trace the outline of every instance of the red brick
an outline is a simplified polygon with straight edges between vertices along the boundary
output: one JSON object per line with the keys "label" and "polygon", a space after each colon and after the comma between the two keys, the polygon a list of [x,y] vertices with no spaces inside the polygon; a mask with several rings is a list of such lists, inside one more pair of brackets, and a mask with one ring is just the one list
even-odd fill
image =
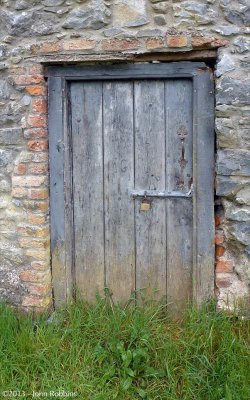
{"label": "red brick", "polygon": [[39,262],[37,259],[36,261],[32,261],[31,264],[32,269],[36,271],[51,272],[50,261],[48,262],[39,260]]}
{"label": "red brick", "polygon": [[51,289],[51,285],[49,284],[38,284],[32,283],[27,285],[28,292],[32,295],[44,296],[50,293]]}
{"label": "red brick", "polygon": [[45,115],[33,115],[28,117],[28,124],[32,127],[46,127],[47,125],[47,116]]}
{"label": "red brick", "polygon": [[225,39],[219,38],[215,38],[212,42],[212,47],[215,48],[222,47],[226,46],[230,44],[230,41]]}
{"label": "red brick", "polygon": [[216,245],[220,245],[224,243],[225,239],[225,236],[223,232],[216,232],[215,239],[215,243]]}
{"label": "red brick", "polygon": [[192,37],[192,39],[191,43],[193,48],[200,49],[207,48],[211,47],[211,44],[214,39],[214,37],[208,37],[198,36],[194,36],[196,37]]}
{"label": "red brick", "polygon": [[219,273],[232,273],[233,271],[234,264],[232,260],[228,260],[224,259],[225,260],[221,260],[217,261],[216,266],[216,272]]}
{"label": "red brick", "polygon": [[20,187],[16,187],[12,189],[12,197],[17,198],[22,198],[26,197],[27,193],[27,190],[24,188]]}
{"label": "red brick", "polygon": [[46,177],[42,176],[32,176],[27,175],[25,176],[14,176],[12,177],[12,181],[13,187],[17,186],[26,187],[37,187],[42,185],[46,183],[47,181]]}
{"label": "red brick", "polygon": [[[10,74],[17,75],[25,75],[26,73],[26,67],[22,67],[18,66],[18,67],[16,66],[14,66],[10,68],[9,68],[8,72],[9,70]],[[31,75],[33,75],[32,73]]]}
{"label": "red brick", "polygon": [[23,248],[42,249],[46,249],[49,245],[49,240],[47,239],[37,239],[26,237],[20,237],[18,240],[21,247]]}
{"label": "red brick", "polygon": [[44,188],[42,189],[33,189],[29,190],[28,195],[28,197],[35,200],[36,199],[40,200],[41,199],[47,199],[48,197],[48,189]]}
{"label": "red brick", "polygon": [[27,163],[34,162],[34,163],[47,162],[48,160],[48,152],[36,152],[22,151],[19,157],[19,161],[23,163]]}
{"label": "red brick", "polygon": [[48,171],[48,163],[30,163],[28,166],[27,172],[31,174],[46,174]]}
{"label": "red brick", "polygon": [[146,42],[146,48],[151,50],[155,49],[159,49],[164,47],[164,43],[163,39],[159,38],[150,38],[152,39],[147,39]]}
{"label": "red brick", "polygon": [[224,255],[225,251],[225,248],[221,246],[216,245],[215,248],[215,253],[216,257],[220,257]]}
{"label": "red brick", "polygon": [[43,70],[43,65],[41,64],[34,64],[27,66],[27,69],[30,75],[34,75],[38,74],[39,75],[43,75],[44,69]]}
{"label": "red brick", "polygon": [[50,256],[50,252],[49,249],[42,249],[30,248],[26,250],[26,255],[29,257],[31,257],[37,260],[41,260],[44,261],[49,260]]}
{"label": "red brick", "polygon": [[41,75],[18,75],[13,78],[16,85],[26,86],[27,85],[38,84],[43,82],[44,81],[44,77]]}
{"label": "red brick", "polygon": [[216,214],[215,217],[215,226],[218,227],[223,221],[223,216],[218,214]]}
{"label": "red brick", "polygon": [[32,151],[44,151],[48,149],[48,140],[30,140],[27,145],[29,150]]}
{"label": "red brick", "polygon": [[22,271],[19,276],[22,281],[25,282],[39,282],[43,283],[44,282],[48,282],[50,279],[50,275],[48,270],[47,272],[43,271],[43,272],[31,270],[24,270],[26,271]]}
{"label": "red brick", "polygon": [[46,161],[48,161],[48,152],[36,152],[38,153],[34,153],[33,162],[38,163]]}
{"label": "red brick", "polygon": [[29,211],[31,211],[47,213],[49,209],[49,204],[48,200],[43,201],[33,200],[24,200],[23,203],[23,208]]}
{"label": "red brick", "polygon": [[26,173],[26,164],[22,163],[19,164],[15,167],[14,172],[16,174],[22,175]]}
{"label": "red brick", "polygon": [[34,85],[32,86],[28,86],[25,88],[27,92],[31,95],[46,95],[47,93],[47,87],[44,85]]}
{"label": "red brick", "polygon": [[216,276],[216,286],[219,288],[228,288],[232,283],[231,274],[219,273],[217,273]]}
{"label": "red brick", "polygon": [[42,261],[33,261],[31,262],[31,266],[34,270],[41,271],[50,271],[50,264],[48,262]]}
{"label": "red brick", "polygon": [[41,238],[48,237],[50,232],[48,226],[42,227],[43,226],[38,226],[28,225],[29,224],[25,225],[18,226],[17,231],[19,235],[24,236],[37,237]]}
{"label": "red brick", "polygon": [[32,111],[36,113],[36,112],[41,113],[46,113],[47,111],[47,101],[45,99],[35,98],[34,98],[32,102]]}
{"label": "red brick", "polygon": [[41,128],[33,128],[31,129],[25,129],[24,132],[24,137],[28,139],[33,139],[44,138],[48,136],[48,132],[47,129]]}
{"label": "red brick", "polygon": [[23,298],[22,305],[24,307],[35,307],[36,309],[36,311],[38,311],[37,309],[41,308],[42,310],[46,309],[50,306],[51,302],[52,301],[50,297],[46,296],[47,297],[40,297],[33,295],[28,295],[30,296],[26,296]]}
{"label": "red brick", "polygon": [[192,38],[192,42],[191,43],[193,48],[196,49],[203,49],[216,48],[225,46],[229,44],[229,41],[224,39],[212,37],[196,36]]}
{"label": "red brick", "polygon": [[178,48],[187,47],[188,45],[188,40],[187,36],[181,36],[177,35],[179,36],[168,36],[167,39],[167,43],[168,47],[173,48]]}
{"label": "red brick", "polygon": [[138,40],[134,39],[106,39],[101,42],[101,50],[104,50],[109,51],[107,50],[115,51],[115,50],[119,51],[123,51],[132,49],[136,49],[140,47],[140,43]]}
{"label": "red brick", "polygon": [[32,224],[33,225],[40,225],[46,223],[46,217],[44,215],[40,215],[32,213],[31,213],[29,214],[28,215],[28,223]]}
{"label": "red brick", "polygon": [[86,50],[93,49],[96,47],[96,43],[94,40],[90,40],[81,38],[76,38],[78,39],[73,39],[64,41],[62,44],[63,51],[64,50],[68,51],[73,50]]}
{"label": "red brick", "polygon": [[34,54],[47,53],[51,53],[58,52],[60,49],[61,51],[61,46],[60,42],[45,42],[41,44],[33,45],[31,48],[31,52]]}

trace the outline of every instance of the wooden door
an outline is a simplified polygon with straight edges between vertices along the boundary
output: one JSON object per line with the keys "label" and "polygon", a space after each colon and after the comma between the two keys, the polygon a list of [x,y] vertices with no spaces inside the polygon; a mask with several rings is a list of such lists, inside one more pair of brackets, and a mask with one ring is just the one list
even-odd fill
{"label": "wooden door", "polygon": [[[106,70],[81,69],[81,79],[75,77],[63,82],[62,77],[51,77],[50,111],[55,109],[55,93],[63,87],[67,92],[67,101],[64,106],[62,98],[60,116],[64,123],[63,141],[68,150],[61,157],[64,164],[64,237],[69,239],[70,248],[64,245],[65,273],[58,264],[58,238],[56,246],[54,279],[76,286],[84,299],[93,301],[97,293],[108,287],[117,301],[126,301],[135,290],[142,289],[147,296],[157,299],[164,299],[175,306],[182,304],[194,297],[204,298],[211,294],[213,285],[212,200],[213,189],[212,180],[213,133],[212,118],[213,92],[210,72],[203,66],[203,70],[186,63],[196,74],[181,73],[165,76],[164,65],[156,66],[112,67],[108,68],[109,76],[105,76]],[[52,202],[53,222],[59,216]],[[51,159],[55,157],[54,142],[51,138]],[[52,173],[52,180],[61,181],[57,173]],[[51,134],[55,117],[50,117]],[[51,188],[52,201],[55,191],[52,181]],[[61,202],[62,189],[56,195]],[[203,84],[199,87],[197,83],[202,78]],[[62,286],[57,285],[61,296]]]}

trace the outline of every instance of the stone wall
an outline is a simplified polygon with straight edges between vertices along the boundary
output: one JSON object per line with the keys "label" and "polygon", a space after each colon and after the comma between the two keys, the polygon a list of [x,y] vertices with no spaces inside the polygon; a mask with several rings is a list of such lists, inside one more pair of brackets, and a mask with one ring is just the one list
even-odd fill
{"label": "stone wall", "polygon": [[216,177],[216,291],[220,307],[228,303],[232,308],[237,298],[243,298],[249,295],[250,255],[250,136],[249,130],[250,114],[249,80],[250,10],[248,0],[205,0],[201,1],[153,0],[0,0],[0,222],[0,298],[22,308],[42,310],[51,306],[51,286],[49,236],[47,99],[46,83],[43,72],[44,63],[99,61],[104,60],[127,60],[131,62],[150,60],[213,59],[217,57],[215,73],[216,93],[217,172]]}

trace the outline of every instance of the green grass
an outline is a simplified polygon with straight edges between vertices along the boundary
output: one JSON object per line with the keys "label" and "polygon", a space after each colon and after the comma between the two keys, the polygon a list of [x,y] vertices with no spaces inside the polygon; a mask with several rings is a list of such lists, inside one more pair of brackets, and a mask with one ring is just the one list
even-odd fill
{"label": "green grass", "polygon": [[[200,311],[189,308],[178,320],[170,317],[163,306],[145,302],[143,306],[128,305],[124,307],[114,306],[111,302],[99,299],[96,305],[77,303],[55,314],[52,323],[47,324],[47,316],[34,317],[26,315],[19,315],[4,305],[0,306],[0,399],[31,399],[33,391],[40,392],[40,398],[64,398],[59,396],[50,396],[49,391],[75,392],[75,399],[88,400],[132,400],[136,399],[173,400],[246,400],[250,398],[249,339],[249,321],[236,316],[218,312],[214,304],[205,305]],[[21,393],[12,393],[13,389]]]}

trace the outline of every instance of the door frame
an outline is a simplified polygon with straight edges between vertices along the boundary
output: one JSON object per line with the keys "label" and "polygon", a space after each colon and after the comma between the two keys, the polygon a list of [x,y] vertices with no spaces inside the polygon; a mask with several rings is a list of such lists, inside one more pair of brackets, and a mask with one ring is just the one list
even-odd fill
{"label": "door frame", "polygon": [[69,123],[71,109],[68,89],[71,81],[112,80],[183,78],[191,79],[193,83],[193,274],[193,302],[198,305],[214,295],[214,168],[215,164],[214,155],[214,82],[212,70],[202,62],[173,62],[169,63],[135,64],[122,64],[95,66],[52,66],[46,68],[45,75],[48,79],[48,91],[49,107],[48,111],[50,180],[51,259],[53,291],[55,306],[59,306],[72,299],[74,290],[74,258],[72,190],[72,152],[71,127]]}

